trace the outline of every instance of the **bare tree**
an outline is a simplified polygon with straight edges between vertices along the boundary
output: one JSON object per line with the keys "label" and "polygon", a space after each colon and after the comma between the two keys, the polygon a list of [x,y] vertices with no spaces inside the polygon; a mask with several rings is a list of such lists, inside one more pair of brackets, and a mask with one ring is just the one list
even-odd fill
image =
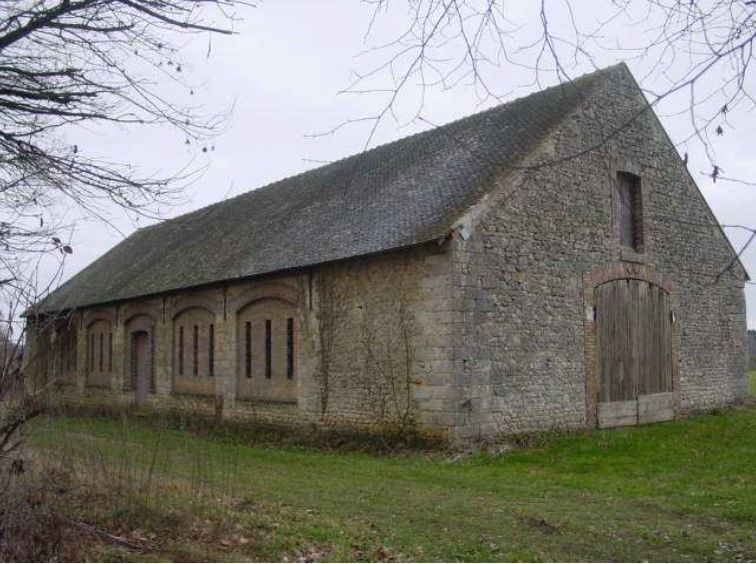
{"label": "bare tree", "polygon": [[[700,136],[713,162],[715,155],[709,148],[724,131],[728,114],[753,109],[753,49],[756,38],[756,5],[750,0],[615,0],[591,7],[589,17],[569,0],[542,0],[523,10],[500,0],[408,0],[392,4],[394,10],[403,11],[406,25],[387,42],[367,49],[361,54],[367,59],[367,70],[358,74],[344,92],[381,95],[382,101],[376,114],[357,120],[371,123],[371,136],[380,121],[394,115],[399,97],[407,90],[420,89],[414,117],[421,113],[426,92],[433,89],[447,90],[462,85],[473,86],[480,102],[503,99],[511,90],[500,91],[502,71],[525,68],[540,87],[544,78],[556,75],[558,81],[570,81],[576,72],[598,67],[608,57],[642,61],[647,71],[640,79],[652,106],[684,90],[694,136]],[[390,7],[387,0],[368,0],[374,10],[366,38]]]}
{"label": "bare tree", "polygon": [[[21,425],[38,412],[38,407],[24,392],[20,360],[24,337],[19,315],[42,297],[57,283],[60,273],[40,273],[40,258],[55,252],[62,260],[73,251],[68,241],[71,227],[63,221],[61,210],[77,210],[85,216],[107,220],[109,208],[152,216],[175,197],[183,182],[192,177],[192,170],[184,169],[169,177],[140,176],[129,163],[120,163],[109,157],[96,156],[69,140],[74,127],[113,124],[126,128],[156,125],[171,126],[182,143],[192,144],[207,152],[206,141],[219,130],[225,116],[202,114],[191,102],[194,91],[184,78],[179,46],[183,34],[232,34],[236,8],[247,3],[242,0],[21,0],[0,2],[0,476],[8,477],[20,462],[13,455]],[[37,331],[51,319],[35,317]]]}

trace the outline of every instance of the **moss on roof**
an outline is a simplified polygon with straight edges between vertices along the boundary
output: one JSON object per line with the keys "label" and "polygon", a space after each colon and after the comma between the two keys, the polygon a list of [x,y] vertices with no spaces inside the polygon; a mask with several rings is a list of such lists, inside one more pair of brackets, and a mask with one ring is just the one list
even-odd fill
{"label": "moss on roof", "polygon": [[424,132],[364,152],[248,192],[188,214],[138,230],[58,288],[39,304],[36,311],[55,311],[161,293],[218,282],[250,277],[419,244],[445,236],[456,219],[485,193],[493,176],[526,155],[562,120],[576,108],[587,93],[613,72],[630,72],[622,65],[605,69]]}

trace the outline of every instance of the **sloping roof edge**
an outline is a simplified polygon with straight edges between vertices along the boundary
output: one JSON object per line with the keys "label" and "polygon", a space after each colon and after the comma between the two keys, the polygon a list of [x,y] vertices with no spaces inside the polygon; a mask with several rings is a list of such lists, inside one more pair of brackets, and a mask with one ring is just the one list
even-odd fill
{"label": "sloping roof edge", "polygon": [[[204,287],[225,282],[245,280],[402,249],[428,243],[446,236],[458,220],[490,190],[491,169],[478,164],[478,176],[465,176],[466,189],[474,198],[457,197],[435,211],[436,220],[423,224],[409,237],[394,239],[361,248],[331,247],[327,252],[300,262],[258,269],[254,272],[212,277],[212,273],[205,279],[184,284],[172,283],[154,291],[122,292],[111,299],[80,296],[56,301],[61,292],[76,284],[87,294],[87,277],[102,263],[122,251],[124,246],[142,243],[157,231],[179,230],[193,222],[202,222],[217,213],[226,213],[237,204],[250,206],[249,199],[266,204],[265,200],[298,185],[303,180],[318,182],[318,176],[328,175],[349,163],[356,167],[361,165],[361,159],[369,159],[379,153],[390,160],[403,157],[396,149],[425,150],[425,156],[435,157],[438,151],[452,153],[441,164],[448,168],[454,159],[472,161],[479,159],[480,146],[475,146],[476,151],[466,157],[438,140],[443,137],[438,132],[461,131],[470,138],[470,132],[463,127],[473,121],[475,126],[493,129],[497,135],[506,135],[515,142],[515,150],[505,144],[500,151],[502,160],[510,159],[503,169],[527,157],[573,112],[585,95],[592,91],[600,78],[625,64],[620,64],[579,77],[572,82],[554,86],[511,101],[485,111],[463,117],[448,123],[344,158],[324,166],[297,174],[231,198],[138,230],[83,269],[36,306],[36,313],[45,313],[106,304]],[[533,135],[528,130],[533,120],[524,122],[518,121],[520,114],[540,116],[541,108],[532,106],[535,101],[549,101],[567,104],[553,111],[548,119],[536,121]],[[369,177],[384,165],[379,161],[359,173]],[[211,230],[218,230],[222,239],[224,227],[217,222],[210,224]],[[377,171],[382,183],[387,174],[391,182],[391,171]],[[179,233],[183,237],[197,237],[196,230]],[[414,167],[414,162],[400,163],[405,169]],[[417,186],[410,184],[401,188],[418,191]],[[182,249],[169,249],[170,253],[181,255]],[[347,195],[345,206],[354,206]],[[380,208],[377,212],[369,210],[374,216],[381,216]],[[431,141],[437,145],[430,148],[424,147]],[[471,136],[472,143],[479,142],[478,137]],[[243,260],[236,251],[236,260]],[[502,134],[497,130],[506,125]],[[302,208],[293,211],[310,212]],[[440,190],[446,190],[445,185],[440,185]],[[437,179],[428,179],[428,185]],[[434,187],[421,189],[433,191]],[[302,188],[312,191],[308,185]]]}

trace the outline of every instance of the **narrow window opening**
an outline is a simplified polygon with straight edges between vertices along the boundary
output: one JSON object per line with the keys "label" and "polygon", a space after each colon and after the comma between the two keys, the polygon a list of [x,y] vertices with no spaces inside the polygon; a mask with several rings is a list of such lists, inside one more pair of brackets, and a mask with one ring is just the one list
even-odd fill
{"label": "narrow window opening", "polygon": [[292,379],[294,375],[294,331],[293,318],[287,318],[287,378]]}
{"label": "narrow window opening", "polygon": [[67,341],[66,347],[67,355],[66,364],[66,368],[69,372],[75,369],[74,368],[73,364],[75,357],[75,348],[73,336],[69,335]]}
{"label": "narrow window opening", "polygon": [[130,335],[130,344],[131,366],[131,388],[135,389],[137,384],[138,362],[138,344],[137,346],[138,333],[133,331]]}
{"label": "narrow window opening", "polygon": [[95,338],[94,333],[91,332],[89,342],[89,368],[90,372],[94,372],[94,358]]}
{"label": "narrow window opening", "polygon": [[198,356],[199,334],[199,330],[198,325],[194,325],[193,328],[193,372],[194,376],[198,376]]}
{"label": "narrow window opening", "polygon": [[59,348],[58,367],[59,372],[65,372],[67,368],[67,355],[66,351],[67,343],[67,337],[65,334],[59,333],[60,337],[59,338],[60,340],[58,344]]}
{"label": "narrow window opening", "polygon": [[622,246],[640,252],[643,246],[642,192],[641,192],[640,177],[624,172],[618,172],[618,191],[620,212],[619,216],[620,230],[620,242]]}
{"label": "narrow window opening", "polygon": [[60,353],[58,361],[58,368],[60,372],[65,372],[67,369],[67,337],[65,334],[60,337]]}
{"label": "narrow window opening", "polygon": [[270,319],[266,319],[265,328],[265,375],[268,380],[272,377],[272,360],[271,356],[272,350],[272,340],[271,336],[272,330],[272,324]]}
{"label": "narrow window opening", "polygon": [[103,372],[103,365],[104,349],[103,345],[104,335],[103,333],[99,333],[99,347],[98,368],[99,372]]}
{"label": "narrow window opening", "polygon": [[247,321],[245,325],[245,375],[248,379],[252,377],[252,366],[251,343],[251,322]]}
{"label": "narrow window opening", "polygon": [[68,333],[66,339],[65,344],[66,356],[65,369],[70,372],[75,370],[76,350],[76,344],[75,335],[72,333]]}
{"label": "narrow window opening", "polygon": [[68,335],[64,333],[61,339],[61,343],[59,363],[59,368],[60,372],[65,372],[69,370],[69,355],[68,351],[69,343]]}
{"label": "narrow window opening", "polygon": [[112,332],[108,334],[108,362],[107,366],[108,368],[108,372],[112,372],[112,355],[113,351]]}
{"label": "narrow window opening", "polygon": [[179,326],[179,332],[178,355],[178,372],[181,377],[184,373],[184,330],[183,326]]}
{"label": "narrow window opening", "polygon": [[210,323],[209,327],[208,344],[208,373],[210,377],[214,376],[214,325]]}

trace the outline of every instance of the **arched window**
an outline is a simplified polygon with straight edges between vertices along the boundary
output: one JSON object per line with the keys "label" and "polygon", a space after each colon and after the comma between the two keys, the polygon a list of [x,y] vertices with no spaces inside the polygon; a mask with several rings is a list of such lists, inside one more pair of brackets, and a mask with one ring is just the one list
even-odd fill
{"label": "arched window", "polygon": [[265,298],[251,303],[240,310],[237,317],[237,396],[242,399],[256,399],[282,401],[295,401],[297,397],[296,376],[296,341],[297,323],[296,306],[284,300],[275,298]]}
{"label": "arched window", "polygon": [[77,327],[71,323],[67,322],[58,328],[56,344],[57,348],[56,361],[56,378],[57,382],[75,384],[77,345]]}
{"label": "arched window", "polygon": [[110,388],[111,382],[113,360],[112,337],[112,325],[108,320],[98,319],[89,325],[87,331],[87,351],[86,382],[88,386]]}
{"label": "arched window", "polygon": [[215,374],[215,334],[214,317],[212,313],[206,309],[199,307],[191,307],[182,311],[173,318],[173,378],[175,391],[186,393],[214,394],[215,390],[214,384],[211,379]]}

